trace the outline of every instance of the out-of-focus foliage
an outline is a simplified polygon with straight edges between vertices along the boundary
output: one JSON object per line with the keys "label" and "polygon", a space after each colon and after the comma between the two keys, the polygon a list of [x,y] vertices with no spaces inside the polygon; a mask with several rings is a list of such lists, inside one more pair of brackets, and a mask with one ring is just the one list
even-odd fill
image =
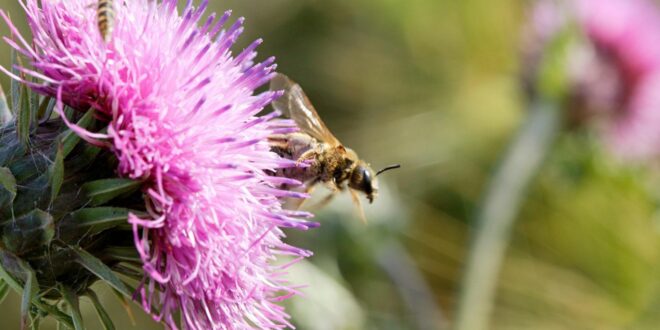
{"label": "out-of-focus foliage", "polygon": [[[236,16],[247,16],[245,44],[258,36],[266,39],[259,53],[278,57],[279,69],[300,83],[337,137],[377,168],[392,163],[401,163],[403,168],[380,176],[380,195],[372,205],[365,205],[368,223],[360,223],[348,196],[342,196],[317,214],[322,227],[307,233],[290,233],[296,244],[315,251],[314,257],[294,271],[297,283],[306,278],[309,286],[300,290],[310,296],[294,298],[289,308],[301,329],[408,329],[449,324],[454,314],[471,221],[485,182],[526,110],[518,72],[520,32],[525,1],[449,0],[234,0],[212,2],[211,7],[219,12],[232,7]],[[544,329],[604,329],[619,328],[654,329],[660,322],[660,243],[658,193],[652,183],[657,180],[651,170],[624,166],[606,154],[587,133],[562,135],[529,195],[519,219],[499,283],[493,325],[497,329],[525,328]],[[101,297],[119,329],[130,328],[132,324],[109,291]],[[1,304],[3,324],[18,326],[18,298],[13,296]],[[18,23],[22,14],[15,0],[0,0],[2,6]],[[160,328],[134,307],[137,322],[135,328]],[[0,46],[0,63],[9,64],[9,47]],[[341,318],[342,312],[350,322],[326,324],[328,318]],[[83,301],[83,313],[94,314],[91,305]],[[0,33],[8,34],[6,27],[0,24]],[[3,75],[0,81],[6,87],[8,80]]]}

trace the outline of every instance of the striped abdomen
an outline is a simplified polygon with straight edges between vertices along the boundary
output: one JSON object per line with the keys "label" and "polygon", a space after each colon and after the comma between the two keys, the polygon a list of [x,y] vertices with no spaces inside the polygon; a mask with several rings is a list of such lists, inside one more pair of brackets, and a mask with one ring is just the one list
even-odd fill
{"label": "striped abdomen", "polygon": [[104,41],[107,42],[110,40],[114,26],[114,11],[113,4],[112,0],[98,0],[97,14],[97,18],[99,31]]}

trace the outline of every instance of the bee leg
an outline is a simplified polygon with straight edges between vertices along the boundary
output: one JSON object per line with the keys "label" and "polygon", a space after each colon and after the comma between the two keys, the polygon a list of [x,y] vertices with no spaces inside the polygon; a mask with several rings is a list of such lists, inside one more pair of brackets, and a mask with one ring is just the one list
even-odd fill
{"label": "bee leg", "polygon": [[323,208],[328,204],[329,204],[337,194],[336,192],[332,192],[329,194],[320,201],[315,204],[310,208],[316,210]]}
{"label": "bee leg", "polygon": [[359,198],[359,194],[355,190],[351,189],[349,189],[354,203],[359,213],[359,216],[362,222],[366,224],[367,221],[366,218],[363,207],[362,206]]}
{"label": "bee leg", "polygon": [[[296,199],[290,202],[291,209],[293,209],[297,210],[301,208],[305,202],[309,199]],[[315,184],[311,184],[306,187],[306,188],[304,192],[307,194],[311,194],[317,186]]]}
{"label": "bee leg", "polygon": [[296,166],[298,166],[302,163],[304,163],[308,161],[318,159],[318,153],[316,150],[312,149],[312,150],[305,151],[296,161]]}

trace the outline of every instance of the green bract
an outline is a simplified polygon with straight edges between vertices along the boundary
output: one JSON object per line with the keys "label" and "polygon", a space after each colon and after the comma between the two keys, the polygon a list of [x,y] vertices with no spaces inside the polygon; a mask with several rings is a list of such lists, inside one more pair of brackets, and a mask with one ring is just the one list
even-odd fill
{"label": "green bract", "polygon": [[[54,100],[34,94],[22,85],[16,83],[12,85],[10,103],[0,94],[0,300],[5,298],[9,288],[19,291],[23,301],[21,307],[23,328],[36,326],[41,318],[51,316],[68,327],[78,329],[83,327],[78,300],[83,294],[91,300],[102,322],[107,329],[113,329],[112,321],[90,287],[99,278],[124,297],[131,295],[133,290],[116,274],[123,274],[128,278],[140,278],[140,261],[134,248],[132,232],[127,225],[128,212],[141,213],[144,206],[139,182],[116,177],[117,161],[111,152],[86,143],[67,127],[61,119],[53,115]],[[94,119],[94,111],[80,112],[67,108],[68,119],[89,130],[103,130]]]}

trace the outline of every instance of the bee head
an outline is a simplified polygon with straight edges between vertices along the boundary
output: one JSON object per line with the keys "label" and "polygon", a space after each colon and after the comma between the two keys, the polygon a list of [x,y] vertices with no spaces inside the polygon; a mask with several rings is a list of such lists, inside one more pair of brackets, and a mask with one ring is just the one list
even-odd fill
{"label": "bee head", "polygon": [[373,170],[365,162],[359,161],[357,165],[353,170],[349,182],[349,187],[355,190],[357,190],[365,193],[368,200],[371,204],[377,194],[378,184],[376,176]]}

